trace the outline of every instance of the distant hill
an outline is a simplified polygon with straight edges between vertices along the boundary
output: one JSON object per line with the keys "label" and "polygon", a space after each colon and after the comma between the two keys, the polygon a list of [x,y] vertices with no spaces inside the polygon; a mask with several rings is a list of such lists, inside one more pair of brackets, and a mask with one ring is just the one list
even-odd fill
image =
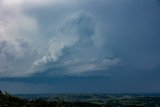
{"label": "distant hill", "polygon": [[157,94],[24,94],[13,96],[6,92],[2,93],[0,90],[0,107],[160,107],[160,96]]}
{"label": "distant hill", "polygon": [[0,107],[101,107],[101,105],[89,103],[90,102],[72,102],[56,101],[48,101],[42,98],[39,98],[32,100],[23,99],[19,97],[13,96],[8,93],[2,93],[0,90]]}

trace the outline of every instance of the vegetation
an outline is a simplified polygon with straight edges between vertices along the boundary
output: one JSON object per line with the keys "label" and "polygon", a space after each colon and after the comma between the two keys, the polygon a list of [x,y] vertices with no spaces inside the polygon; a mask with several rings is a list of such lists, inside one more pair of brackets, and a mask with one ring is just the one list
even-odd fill
{"label": "vegetation", "polygon": [[23,99],[19,97],[13,96],[5,92],[4,95],[0,90],[0,107],[100,107],[100,105],[96,104],[89,103],[85,102],[73,102],[75,103],[71,102],[57,101],[47,101],[42,98],[40,98],[32,100]]}
{"label": "vegetation", "polygon": [[2,93],[0,90],[0,107],[160,107],[160,98],[159,96],[147,95],[131,95],[117,94],[113,95],[105,94],[65,94],[53,95],[49,97],[45,98],[28,98],[13,96],[6,92]]}

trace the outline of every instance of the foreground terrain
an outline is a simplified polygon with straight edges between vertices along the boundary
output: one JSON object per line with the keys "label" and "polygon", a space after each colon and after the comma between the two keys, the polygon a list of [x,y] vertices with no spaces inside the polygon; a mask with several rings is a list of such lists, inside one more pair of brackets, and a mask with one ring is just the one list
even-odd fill
{"label": "foreground terrain", "polygon": [[0,92],[0,107],[160,107],[160,96],[157,94],[134,94],[52,94],[54,95],[48,94],[41,94],[33,95],[35,94],[25,95],[18,95],[14,96],[9,94],[5,92],[5,93]]}

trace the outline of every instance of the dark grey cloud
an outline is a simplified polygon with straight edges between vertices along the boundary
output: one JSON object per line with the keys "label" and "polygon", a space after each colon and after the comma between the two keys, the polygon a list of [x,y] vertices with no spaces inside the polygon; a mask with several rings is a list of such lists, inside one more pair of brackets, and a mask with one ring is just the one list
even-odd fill
{"label": "dark grey cloud", "polygon": [[158,4],[160,7],[160,0],[155,0]]}

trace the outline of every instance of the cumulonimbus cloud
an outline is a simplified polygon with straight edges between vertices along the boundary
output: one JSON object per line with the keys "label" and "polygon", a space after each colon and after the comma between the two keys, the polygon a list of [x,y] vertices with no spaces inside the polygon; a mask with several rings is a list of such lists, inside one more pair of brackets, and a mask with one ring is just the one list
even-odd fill
{"label": "cumulonimbus cloud", "polygon": [[[33,1],[29,0],[30,1],[20,0],[15,0],[13,4],[10,3],[11,0],[2,0],[0,3],[0,63],[0,77],[17,77],[28,76],[39,73],[43,73],[50,74],[54,76],[79,76],[98,75],[102,75],[108,71],[110,67],[118,65],[119,58],[110,57],[105,54],[106,50],[102,48],[97,48],[96,44],[98,40],[93,37],[98,36],[97,32],[96,23],[91,15],[87,14],[88,13],[83,12],[79,14],[75,14],[74,17],[67,19],[66,21],[57,32],[57,34],[50,38],[50,41],[48,42],[48,52],[43,51],[47,49],[42,48],[44,44],[40,33],[39,24],[36,18],[27,14],[25,11],[28,8],[37,5],[38,2]],[[51,0],[44,1],[40,0],[38,6],[50,5]],[[36,41],[40,41],[38,45],[37,45]]]}
{"label": "cumulonimbus cloud", "polygon": [[5,1],[1,0],[3,1],[0,1],[0,77],[7,77],[28,76],[32,74],[30,71],[30,67],[36,58],[38,54],[36,51],[36,50],[32,44],[31,43],[31,38],[35,38],[33,37],[38,34],[38,24],[35,18],[32,17],[25,14],[21,8],[11,8],[2,3]]}
{"label": "cumulonimbus cloud", "polygon": [[27,76],[31,74],[30,70],[29,69],[36,57],[36,53],[37,54],[35,50],[30,47],[27,43],[21,40],[11,40],[13,41],[5,40],[0,40],[0,75],[1,73],[0,77],[9,77],[7,76],[11,77],[22,76]]}
{"label": "cumulonimbus cloud", "polygon": [[51,39],[49,43],[49,48],[47,53],[39,60],[35,61],[32,67],[32,69],[40,72],[44,72],[46,71],[53,75],[69,75],[73,76],[74,75],[78,76],[91,75],[95,73],[93,72],[100,72],[97,74],[100,74],[105,71],[107,72],[108,70],[111,66],[115,66],[119,62],[119,58],[107,58],[107,56],[103,55],[104,56],[99,56],[98,50],[94,44],[93,37],[94,36],[96,31],[95,24],[92,17],[89,15],[85,13],[80,13],[75,17],[70,19],[64,24],[60,30],[58,35]]}

